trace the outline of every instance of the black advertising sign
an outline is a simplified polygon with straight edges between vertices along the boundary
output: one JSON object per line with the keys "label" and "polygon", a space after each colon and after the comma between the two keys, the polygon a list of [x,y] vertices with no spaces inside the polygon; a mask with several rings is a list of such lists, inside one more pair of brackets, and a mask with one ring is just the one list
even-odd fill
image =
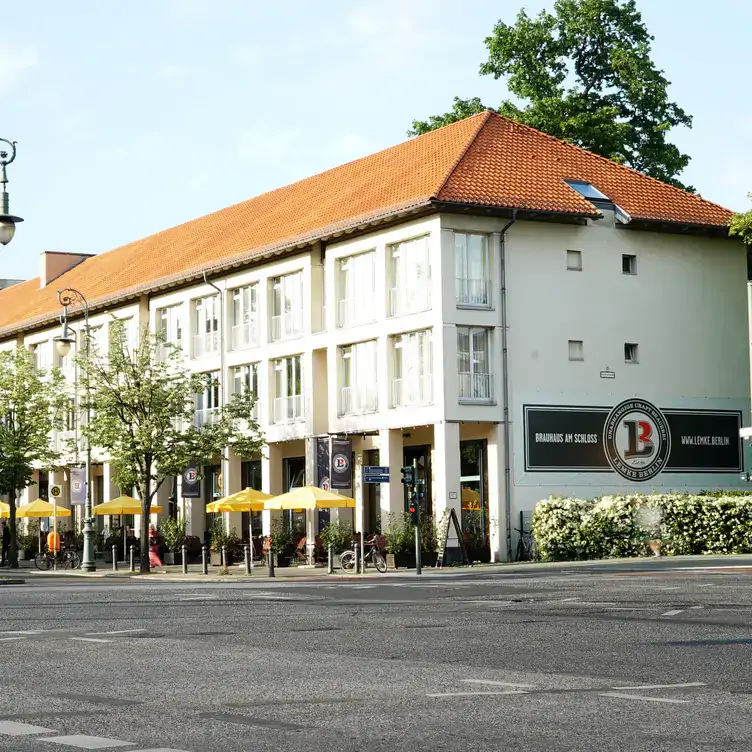
{"label": "black advertising sign", "polygon": [[200,487],[200,477],[198,467],[194,465],[189,465],[184,471],[182,475],[181,494],[183,498],[200,498],[201,494]]}
{"label": "black advertising sign", "polygon": [[634,398],[620,403],[614,407],[524,405],[525,457],[525,470],[529,472],[615,472],[629,480],[641,482],[650,480],[660,473],[740,473],[743,468],[743,455],[739,433],[742,415],[740,411],[661,409],[642,399]]}
{"label": "black advertising sign", "polygon": [[330,484],[332,489],[348,489],[352,488],[352,469],[351,465],[352,449],[352,444],[351,439],[331,438],[331,469]]}
{"label": "black advertising sign", "polygon": [[329,490],[330,486],[330,440],[327,435],[326,437],[316,437],[316,486],[325,490]]}

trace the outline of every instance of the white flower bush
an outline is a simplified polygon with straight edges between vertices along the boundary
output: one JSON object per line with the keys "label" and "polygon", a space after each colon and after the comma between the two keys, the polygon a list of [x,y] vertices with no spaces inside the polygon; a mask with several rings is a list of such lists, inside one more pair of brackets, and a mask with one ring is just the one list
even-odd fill
{"label": "white flower bush", "polygon": [[662,552],[668,554],[713,554],[752,553],[752,496],[737,495],[635,494],[623,496],[606,496],[592,500],[573,498],[550,497],[537,503],[533,516],[533,532],[542,559],[550,561],[638,556],[646,553],[646,545],[649,541],[662,540]]}

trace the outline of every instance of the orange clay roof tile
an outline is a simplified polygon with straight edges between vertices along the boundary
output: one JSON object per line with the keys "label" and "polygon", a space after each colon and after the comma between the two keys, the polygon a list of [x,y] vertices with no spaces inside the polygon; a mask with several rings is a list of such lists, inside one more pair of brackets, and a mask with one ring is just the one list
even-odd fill
{"label": "orange clay roof tile", "polygon": [[280,250],[406,210],[430,205],[431,200],[596,216],[598,210],[562,180],[566,179],[588,180],[634,218],[717,227],[728,225],[731,215],[726,209],[488,111],[384,150],[105,253],[88,258],[41,290],[38,278],[0,291],[0,332],[7,335],[33,322],[49,321],[59,314],[56,290],[70,286],[82,291],[93,306],[99,301],[112,301],[196,274],[200,269],[247,260],[270,250]]}

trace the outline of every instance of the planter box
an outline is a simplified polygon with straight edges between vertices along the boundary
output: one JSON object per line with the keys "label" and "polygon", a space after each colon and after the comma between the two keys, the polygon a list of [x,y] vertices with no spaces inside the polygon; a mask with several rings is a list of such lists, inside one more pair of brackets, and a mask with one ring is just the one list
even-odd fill
{"label": "planter box", "polygon": [[[416,562],[414,553],[387,554],[387,569],[407,568],[416,569]],[[437,552],[423,552],[421,558],[421,563],[422,567],[435,567],[437,559]]]}

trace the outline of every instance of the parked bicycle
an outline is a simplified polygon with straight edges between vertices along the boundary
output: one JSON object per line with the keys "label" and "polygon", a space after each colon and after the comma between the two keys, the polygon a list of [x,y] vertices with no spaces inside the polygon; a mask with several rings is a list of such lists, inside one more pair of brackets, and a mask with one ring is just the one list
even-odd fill
{"label": "parked bicycle", "polygon": [[514,528],[520,535],[518,541],[516,553],[516,561],[536,561],[538,558],[538,552],[536,543],[531,531],[526,531],[522,529]]}
{"label": "parked bicycle", "polygon": [[[381,574],[387,572],[387,564],[386,559],[378,544],[378,535],[373,535],[372,537],[364,541],[364,548],[368,548],[364,555],[364,569],[368,566],[369,560]],[[358,542],[352,541],[354,548],[346,551],[339,556],[340,566],[343,571],[352,571],[355,569],[356,557],[355,547]]]}
{"label": "parked bicycle", "polygon": [[75,548],[65,548],[57,552],[46,551],[38,553],[34,560],[36,568],[42,571],[47,571],[56,567],[63,569],[77,569],[81,562],[79,554]]}

